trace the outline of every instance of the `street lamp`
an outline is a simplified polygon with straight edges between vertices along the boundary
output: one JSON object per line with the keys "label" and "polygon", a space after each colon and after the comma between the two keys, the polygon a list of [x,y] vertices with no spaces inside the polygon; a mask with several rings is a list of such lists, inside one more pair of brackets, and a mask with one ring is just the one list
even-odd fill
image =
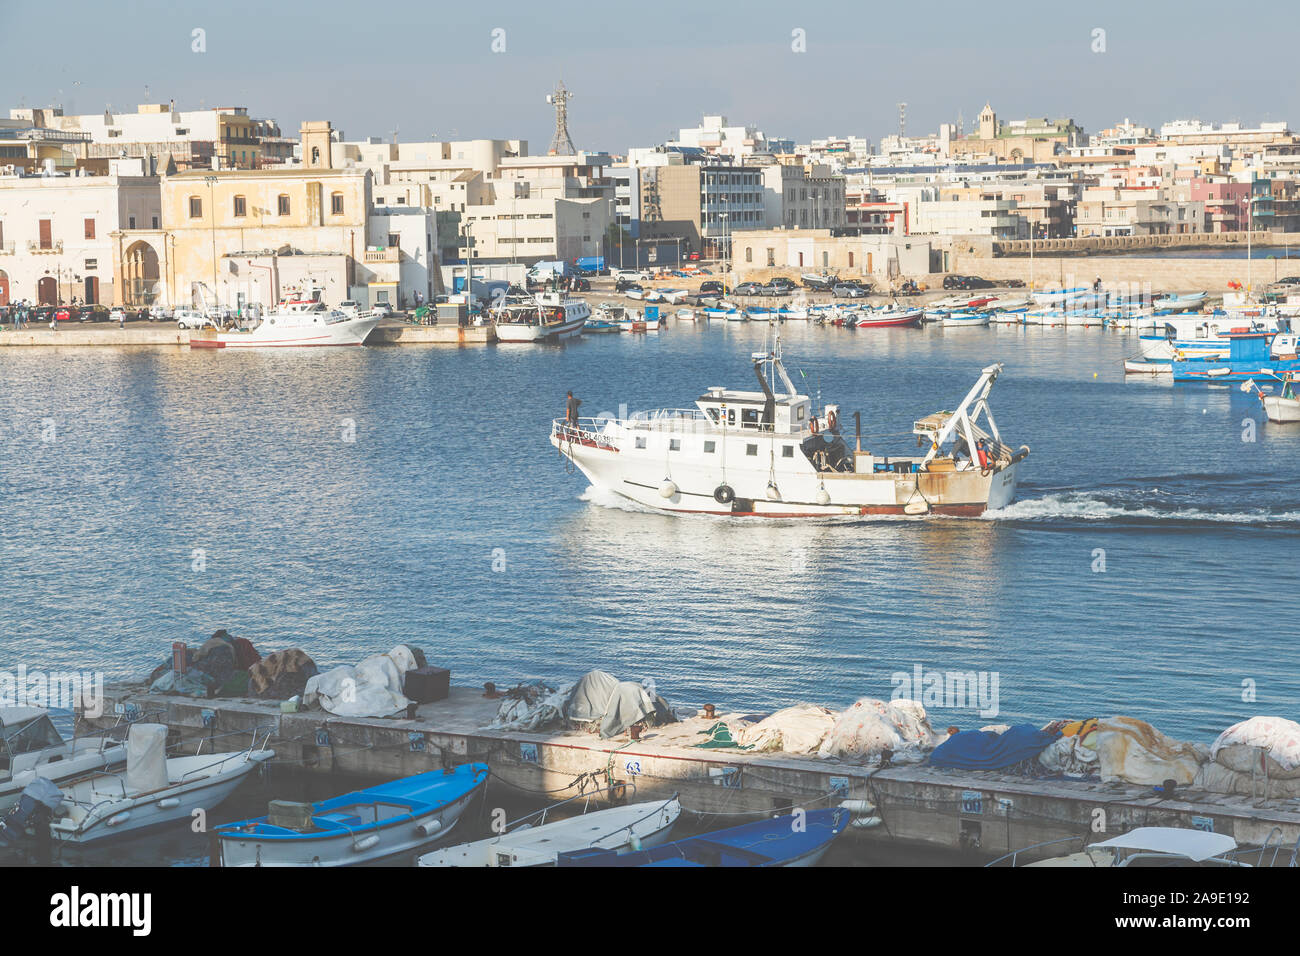
{"label": "street lamp", "polygon": [[218,306],[217,281],[217,265],[215,241],[215,221],[214,184],[218,181],[218,177],[211,175],[203,177],[209,188],[209,212],[211,239],[213,307]]}

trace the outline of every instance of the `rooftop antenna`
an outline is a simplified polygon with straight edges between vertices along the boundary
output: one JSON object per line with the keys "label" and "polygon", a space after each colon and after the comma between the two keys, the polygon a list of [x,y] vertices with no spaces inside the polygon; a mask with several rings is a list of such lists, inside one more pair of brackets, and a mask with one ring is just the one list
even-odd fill
{"label": "rooftop antenna", "polygon": [[561,79],[555,91],[547,96],[547,102],[555,107],[556,122],[555,133],[549,151],[549,155],[575,155],[577,151],[571,139],[567,125],[567,103],[572,95],[565,87]]}
{"label": "rooftop antenna", "polygon": [[905,137],[905,123],[907,102],[901,102],[897,104],[899,113],[899,136],[901,142]]}

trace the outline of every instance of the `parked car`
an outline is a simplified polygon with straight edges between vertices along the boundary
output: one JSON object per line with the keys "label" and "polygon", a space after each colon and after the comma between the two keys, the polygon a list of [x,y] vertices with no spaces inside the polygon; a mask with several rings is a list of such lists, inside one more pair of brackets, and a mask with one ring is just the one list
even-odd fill
{"label": "parked car", "polygon": [[165,306],[159,305],[143,308],[140,313],[141,320],[148,321],[170,321],[173,317],[173,310]]}
{"label": "parked car", "polygon": [[174,313],[175,320],[179,329],[183,330],[190,329],[200,329],[210,321],[199,311],[192,309],[176,309]]}
{"label": "parked car", "polygon": [[110,311],[107,317],[110,322],[121,324],[132,318],[137,317],[132,315],[125,309],[120,307],[116,307]]}
{"label": "parked car", "polygon": [[797,287],[793,281],[785,277],[778,276],[772,279],[769,284],[781,290],[783,294],[792,293]]}
{"label": "parked car", "polygon": [[709,280],[701,283],[699,290],[700,296],[715,295],[727,295],[727,290],[725,284],[717,280]]}
{"label": "parked car", "polygon": [[109,310],[105,306],[97,304],[92,304],[78,307],[76,317],[81,322],[103,322],[109,320]]}
{"label": "parked car", "polygon": [[357,316],[361,310],[360,305],[357,301],[348,299],[339,303],[338,310],[350,316]]}
{"label": "parked car", "polygon": [[735,287],[734,294],[740,296],[754,296],[763,295],[762,286],[755,282],[744,282]]}
{"label": "parked car", "polygon": [[375,315],[381,318],[391,317],[394,313],[393,310],[388,303],[381,302],[377,302],[372,304],[370,311]]}
{"label": "parked car", "polygon": [[967,290],[992,287],[993,283],[980,277],[954,274],[944,277],[943,288],[947,290]]}
{"label": "parked car", "polygon": [[842,283],[837,283],[831,290],[833,296],[839,298],[859,298],[866,297],[868,293],[859,286]]}
{"label": "parked car", "polygon": [[621,281],[632,283],[645,281],[649,281],[650,277],[649,273],[643,270],[619,270],[613,274],[616,282]]}

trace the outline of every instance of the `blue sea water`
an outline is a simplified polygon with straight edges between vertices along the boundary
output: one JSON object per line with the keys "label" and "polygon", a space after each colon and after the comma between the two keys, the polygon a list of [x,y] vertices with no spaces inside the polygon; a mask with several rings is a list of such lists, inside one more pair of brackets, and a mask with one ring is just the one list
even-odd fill
{"label": "blue sea water", "polygon": [[790,324],[784,331],[787,360],[811,393],[861,412],[869,446],[960,399],[987,363],[1006,363],[991,402],[1007,443],[1031,445],[1017,504],[979,519],[795,521],[672,517],[643,512],[594,495],[546,441],[569,387],[584,400],[583,413],[688,405],[709,385],[751,386],[748,352],[763,346],[762,326],[677,324],[655,336],[597,336],[560,347],[401,348],[259,353],[97,349],[9,350],[0,359],[0,668],[73,668],[134,677],[168,657],[171,641],[200,642],[221,626],[268,651],[299,645],[325,667],[412,642],[462,683],[573,679],[592,667],[647,679],[674,705],[765,710],[804,700],[841,708],[860,696],[889,697],[894,674],[922,668],[997,673],[1000,713],[992,720],[967,709],[935,707],[934,724],[962,726],[1122,713],[1146,719],[1172,735],[1209,741],[1230,722],[1258,713],[1300,718],[1300,652],[1294,639],[1300,542],[1299,427],[1263,423],[1257,401],[1235,390],[1123,380],[1120,359],[1137,351],[1135,335],[1086,329],[839,330]]}

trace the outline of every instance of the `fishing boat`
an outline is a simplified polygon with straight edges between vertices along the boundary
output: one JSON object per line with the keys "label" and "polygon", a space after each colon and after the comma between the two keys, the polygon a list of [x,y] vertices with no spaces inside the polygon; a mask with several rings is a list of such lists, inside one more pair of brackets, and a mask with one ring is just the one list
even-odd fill
{"label": "fishing boat", "polygon": [[980,312],[950,312],[944,317],[942,324],[944,328],[960,328],[989,326],[990,318],[988,314]]}
{"label": "fishing boat", "polygon": [[354,865],[391,857],[445,840],[454,830],[469,804],[484,790],[490,771],[485,763],[467,763],[451,769],[421,773],[312,804],[273,803],[269,815],[217,826],[222,866],[337,866]]}
{"label": "fishing boat", "polygon": [[117,767],[126,761],[126,744],[110,731],[96,737],[66,739],[54,724],[49,711],[42,707],[0,707],[0,813],[12,807],[18,800],[25,787],[38,777],[44,778],[59,786],[95,771]]}
{"label": "fishing boat", "polygon": [[303,295],[282,299],[274,309],[248,326],[219,327],[211,323],[191,333],[189,341],[191,348],[258,348],[360,346],[381,320],[381,316],[368,312],[351,315],[339,310],[326,308],[319,289]]}
{"label": "fishing boat", "polygon": [[860,436],[851,450],[840,432],[841,406],[827,403],[817,410],[809,397],[797,392],[782,361],[779,326],[773,323],[774,345],[750,356],[759,392],[709,387],[690,409],[660,409],[623,418],[580,419],[573,425],[560,418],[552,423],[550,442],[596,486],[649,508],[670,513],[784,517],[947,514],[971,516],[1006,506],[1014,499],[1020,464],[1029,453],[1028,446],[1016,451],[1004,445],[988,405],[988,396],[1003,367],[999,363],[986,367],[954,411],[941,411],[913,421],[912,433],[926,450],[921,454],[885,454],[862,449]]}
{"label": "fishing boat", "polygon": [[585,322],[582,330],[584,334],[596,334],[617,333],[621,331],[620,327],[617,323],[602,319],[597,318],[593,316]]}
{"label": "fishing boat", "polygon": [[194,810],[212,811],[234,792],[247,776],[276,755],[273,750],[258,748],[256,733],[248,750],[166,758],[166,725],[137,722],[130,727],[124,773],[98,772],[78,779],[61,788],[65,796],[48,828],[55,841],[80,845],[189,819]]}
{"label": "fishing boat", "polygon": [[810,867],[819,862],[849,821],[850,811],[837,807],[779,816],[633,852],[621,853],[606,849],[588,849],[558,853],[557,864],[563,867]]}
{"label": "fishing boat", "polygon": [[633,310],[623,310],[617,319],[620,330],[624,332],[641,333],[659,331],[661,327],[661,319],[658,307],[650,306],[641,311]]}
{"label": "fishing boat", "polygon": [[1154,297],[1151,304],[1155,309],[1172,313],[1199,310],[1206,302],[1208,295],[1204,290],[1200,292],[1179,294],[1164,294]]}
{"label": "fishing boat", "polygon": [[544,342],[561,340],[580,334],[587,320],[591,315],[591,310],[585,301],[560,292],[543,292],[535,295],[532,302],[506,305],[492,311],[492,319],[499,342]]}
{"label": "fishing boat", "polygon": [[806,307],[795,308],[783,307],[777,311],[778,316],[783,320],[788,321],[793,320],[797,321],[808,320],[810,317],[810,310]]}
{"label": "fishing boat", "polygon": [[1244,382],[1252,379],[1273,377],[1280,374],[1300,371],[1300,358],[1275,358],[1271,351],[1272,340],[1279,334],[1277,332],[1228,332],[1229,351],[1226,357],[1177,358],[1170,364],[1175,382]]}
{"label": "fishing boat", "polygon": [[1259,398],[1269,421],[1277,423],[1293,423],[1300,422],[1300,398],[1296,393],[1297,372],[1291,372],[1282,374],[1274,373],[1270,377],[1277,379],[1281,385],[1280,393],[1276,395],[1265,392],[1255,379],[1242,383],[1241,389],[1245,392],[1254,391]]}
{"label": "fishing boat", "polygon": [[617,854],[656,847],[667,841],[681,813],[681,807],[677,798],[654,802],[639,803],[588,812],[552,822],[546,820],[560,808],[579,800],[589,800],[589,793],[543,809],[508,825],[500,836],[437,850],[419,857],[417,864],[423,867],[513,867],[554,866],[560,853],[591,849],[610,851]]}
{"label": "fishing boat", "polygon": [[676,311],[675,316],[678,321],[689,322],[693,323],[697,321],[698,317],[696,310],[688,308],[683,308]]}
{"label": "fishing boat", "polygon": [[1172,360],[1179,356],[1186,358],[1209,357],[1225,357],[1229,352],[1229,334],[1253,331],[1289,331],[1289,320],[1281,317],[1260,317],[1252,319],[1225,315],[1182,315],[1157,317],[1155,332],[1139,337],[1139,347],[1143,357],[1150,360]]}

